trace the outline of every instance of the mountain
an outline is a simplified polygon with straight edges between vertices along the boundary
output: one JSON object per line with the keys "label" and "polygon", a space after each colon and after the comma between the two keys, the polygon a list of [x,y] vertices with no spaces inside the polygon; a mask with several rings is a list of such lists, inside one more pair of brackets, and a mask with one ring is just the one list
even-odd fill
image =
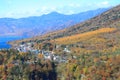
{"label": "mountain", "polygon": [[11,18],[0,18],[0,36],[14,36],[12,35],[21,36],[34,36],[43,34],[57,30],[60,30],[76,24],[82,22],[98,15],[108,10],[108,8],[103,8],[95,10],[94,10],[83,12],[78,14],[66,15],[55,12],[49,13],[50,14],[45,14],[41,16],[36,16],[24,18],[15,19]]}
{"label": "mountain", "polygon": [[52,38],[57,38],[62,37],[69,36],[73,35],[87,32],[96,30],[102,28],[107,28],[105,27],[109,28],[107,27],[112,28],[110,27],[120,29],[120,5],[119,5],[115,7],[114,7],[111,9],[97,16],[83,22],[81,22],[75,25],[62,30],[60,30],[53,32],[50,33],[42,36],[38,36],[34,39],[38,39],[42,37],[46,39],[47,38],[51,38],[52,35]]}
{"label": "mountain", "polygon": [[[58,74],[57,74],[61,80],[64,78],[64,79],[77,80],[85,79],[86,80],[120,80],[120,59],[119,61],[120,57],[120,5],[117,6],[95,17],[83,22],[79,23],[75,25],[62,30],[59,30],[54,32],[48,33],[44,35],[19,41],[15,41],[10,44],[13,44],[13,49],[14,47],[16,48],[17,43],[19,43],[25,45],[31,43],[33,44],[32,47],[39,50],[50,51],[52,51],[53,54],[57,55],[58,60],[56,61],[59,61],[56,69],[57,69]],[[41,58],[40,58],[41,60],[43,59]],[[61,61],[65,60],[64,61],[64,62]]]}
{"label": "mountain", "polygon": [[19,44],[23,43],[32,42],[36,43],[34,45],[35,48],[40,49],[38,48],[44,49],[46,45],[50,44],[49,43],[60,48],[54,49],[56,53],[62,53],[63,47],[64,49],[67,45],[67,49],[68,47],[72,52],[72,54],[77,55],[85,53],[89,54],[92,53],[94,54],[99,53],[105,53],[103,54],[110,53],[114,53],[114,51],[120,50],[120,5],[117,6],[99,15],[88,20],[77,24],[73,26],[69,27],[65,29],[64,29],[49,33],[46,34],[41,36],[37,36],[32,38],[21,40],[10,42],[10,45],[11,43],[14,47],[14,44]]}
{"label": "mountain", "polygon": [[41,36],[36,36],[36,37],[23,40],[21,41],[29,41],[33,40],[34,41],[39,40],[37,41],[41,40],[39,41],[43,40],[41,41],[48,39],[46,40],[51,39],[56,39],[69,36],[73,36],[79,34],[77,35],[87,32],[97,30],[101,28],[117,28],[118,32],[120,29],[120,5],[119,5],[115,7],[113,7],[113,8],[109,10],[104,12],[105,13],[102,13],[99,15],[83,22],[81,22],[73,26],[71,26],[67,28],[60,30],[55,31],[45,34]]}

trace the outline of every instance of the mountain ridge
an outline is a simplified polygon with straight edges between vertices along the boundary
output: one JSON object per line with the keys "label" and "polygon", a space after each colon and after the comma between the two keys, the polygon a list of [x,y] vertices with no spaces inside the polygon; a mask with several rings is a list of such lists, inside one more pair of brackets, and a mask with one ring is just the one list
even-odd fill
{"label": "mountain ridge", "polygon": [[[111,27],[120,29],[119,25],[120,21],[120,14],[119,16],[120,10],[120,5],[119,5],[115,7],[114,7],[111,9],[97,16],[92,18],[85,21],[72,26],[60,31],[53,33],[55,32],[51,33],[50,34],[50,35],[54,35],[54,37],[61,36],[63,36],[65,33],[67,37],[68,36],[72,35],[86,32],[98,29],[98,28],[107,27]],[[49,36],[49,34],[44,35],[47,36]]]}
{"label": "mountain ridge", "polygon": [[32,38],[24,40],[24,41],[28,40],[26,41],[33,40],[43,40],[54,39],[64,37],[73,35],[78,34],[84,33],[87,32],[96,30],[100,28],[112,28],[110,27],[114,28],[118,28],[116,29],[120,30],[120,26],[119,28],[120,22],[120,14],[119,16],[120,10],[120,5],[119,5],[115,7],[114,7],[111,9],[97,16],[87,20],[84,22],[79,23],[77,24],[64,29],[60,30],[45,34],[41,36],[32,37],[34,38],[32,40]]}
{"label": "mountain ridge", "polygon": [[[10,35],[25,36],[34,36],[44,34],[48,32],[54,31],[56,30],[60,30],[76,24],[77,23],[78,23],[91,18],[96,16],[105,11],[109,9],[107,8],[102,8],[104,9],[99,10],[101,9],[93,10],[89,11],[76,14],[69,15],[65,15],[60,13],[54,12],[40,16],[36,16],[24,18],[15,19],[11,18],[0,18],[0,28],[1,26],[0,31],[1,29],[0,35]],[[90,15],[89,17],[87,16]]]}

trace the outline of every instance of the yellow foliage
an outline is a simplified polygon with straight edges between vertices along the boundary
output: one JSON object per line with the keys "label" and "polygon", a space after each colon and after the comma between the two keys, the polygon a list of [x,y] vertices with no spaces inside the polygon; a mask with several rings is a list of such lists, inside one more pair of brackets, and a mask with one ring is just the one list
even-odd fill
{"label": "yellow foliage", "polygon": [[28,54],[29,53],[23,52],[19,52],[20,55],[24,56]]}
{"label": "yellow foliage", "polygon": [[93,60],[95,63],[101,60],[98,58],[94,58]]}
{"label": "yellow foliage", "polygon": [[84,48],[73,48],[70,50],[74,53],[80,53],[89,54],[93,52],[93,50],[88,50]]}
{"label": "yellow foliage", "polygon": [[83,73],[86,74],[88,70],[88,68],[86,67],[84,68],[83,69]]}
{"label": "yellow foliage", "polygon": [[[93,31],[88,32],[80,34],[78,34],[66,37],[56,39],[55,42],[58,44],[71,44],[75,43],[89,39],[91,37],[104,33],[108,33],[116,30],[116,28],[103,28]],[[104,41],[102,38],[100,41]]]}
{"label": "yellow foliage", "polygon": [[4,67],[4,65],[0,65],[0,71],[3,71]]}
{"label": "yellow foliage", "polygon": [[120,47],[115,46],[112,48],[112,52],[114,52]]}
{"label": "yellow foliage", "polygon": [[39,53],[41,54],[38,54],[38,58],[40,58],[40,59],[44,57],[43,54]]}

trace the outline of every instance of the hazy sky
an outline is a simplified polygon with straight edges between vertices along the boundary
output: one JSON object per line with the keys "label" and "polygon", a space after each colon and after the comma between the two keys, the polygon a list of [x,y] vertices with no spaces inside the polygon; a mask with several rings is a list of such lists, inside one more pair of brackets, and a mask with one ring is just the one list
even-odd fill
{"label": "hazy sky", "polygon": [[23,17],[34,16],[38,16],[44,14],[50,13],[51,12],[56,11],[60,13],[67,14],[72,14],[82,12],[88,10],[96,9],[99,8],[108,7],[115,6],[119,4],[120,4],[120,0],[0,0],[0,18],[7,17],[18,18]]}

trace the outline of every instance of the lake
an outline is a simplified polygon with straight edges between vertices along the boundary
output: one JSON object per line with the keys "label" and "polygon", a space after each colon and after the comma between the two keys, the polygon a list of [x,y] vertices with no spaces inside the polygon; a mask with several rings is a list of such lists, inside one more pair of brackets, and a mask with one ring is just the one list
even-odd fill
{"label": "lake", "polygon": [[23,37],[17,36],[4,36],[6,37],[0,36],[0,49],[6,48],[7,49],[8,49],[12,46],[6,43],[9,41],[18,40],[20,39],[23,39]]}

